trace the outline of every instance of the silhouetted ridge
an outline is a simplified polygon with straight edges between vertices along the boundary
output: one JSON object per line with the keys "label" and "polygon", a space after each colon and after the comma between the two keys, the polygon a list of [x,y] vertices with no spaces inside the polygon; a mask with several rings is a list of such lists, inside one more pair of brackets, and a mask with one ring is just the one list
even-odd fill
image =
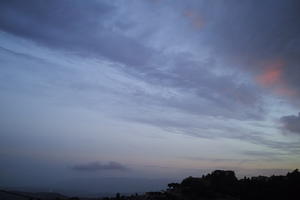
{"label": "silhouetted ridge", "polygon": [[167,191],[172,197],[172,199],[179,199],[177,200],[190,199],[192,200],[197,199],[242,199],[248,200],[259,199],[297,199],[297,194],[300,188],[300,173],[297,169],[285,176],[270,176],[272,177],[261,176],[249,178],[245,178],[240,180],[237,179],[233,171],[216,170],[210,174],[205,175],[201,177],[189,177],[185,179],[180,183],[172,183],[168,184],[169,189]]}
{"label": "silhouetted ridge", "polygon": [[[124,196],[119,193],[118,192],[114,198],[105,197],[100,199],[105,200],[209,200],[207,199],[216,200],[269,200],[294,200],[299,199],[300,181],[300,173],[297,169],[284,176],[276,176],[274,175],[270,177],[260,176],[249,178],[246,177],[242,179],[238,180],[235,175],[234,171],[217,170],[201,177],[187,177],[180,183],[172,183],[168,184],[168,188],[166,191],[156,192],[148,192],[143,195],[139,195],[137,194],[129,196]],[[56,194],[48,195],[39,195],[39,193],[24,194],[19,192],[10,192],[2,190],[2,193],[6,195],[1,197],[1,189],[0,191],[0,199],[15,199],[20,196],[20,200],[25,198],[26,199],[54,200],[81,199],[86,199],[76,197],[70,198]],[[7,195],[13,196],[11,198]]]}
{"label": "silhouetted ridge", "polygon": [[199,197],[205,197],[210,198],[224,196],[233,196],[238,193],[238,180],[235,175],[234,171],[217,170],[200,178],[196,177],[189,177],[183,180],[181,184],[175,183],[168,184],[169,187],[168,192],[173,194],[177,197],[181,198],[196,199]]}

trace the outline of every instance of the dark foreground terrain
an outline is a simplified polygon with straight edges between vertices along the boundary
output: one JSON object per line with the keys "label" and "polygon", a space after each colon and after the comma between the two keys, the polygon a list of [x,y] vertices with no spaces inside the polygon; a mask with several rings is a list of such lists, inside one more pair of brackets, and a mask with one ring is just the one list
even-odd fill
{"label": "dark foreground terrain", "polygon": [[[246,200],[258,200],[262,199],[267,200],[269,199],[274,200],[287,200],[300,199],[300,173],[297,169],[284,176],[273,176],[269,177],[261,176],[249,178],[237,179],[233,171],[216,170],[210,174],[204,175],[201,177],[189,177],[185,179],[180,183],[172,183],[168,184],[168,188],[166,191],[154,192],[149,192],[142,195],[137,194],[129,196],[123,196],[119,194],[112,198],[98,198],[102,200],[205,200],[209,199],[216,200],[239,200],[237,199]],[[45,200],[90,199],[88,198],[68,197],[54,193],[29,193],[12,191],[0,190],[0,200]],[[98,199],[96,198],[90,198],[91,199]]]}

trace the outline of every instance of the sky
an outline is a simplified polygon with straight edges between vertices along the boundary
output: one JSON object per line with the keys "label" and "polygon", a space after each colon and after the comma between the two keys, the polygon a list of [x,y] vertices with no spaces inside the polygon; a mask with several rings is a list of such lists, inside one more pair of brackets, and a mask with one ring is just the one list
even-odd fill
{"label": "sky", "polygon": [[[216,169],[234,169],[238,176],[266,175],[283,173],[300,167],[300,2],[296,0],[215,0],[114,0],[91,0],[87,1],[73,0],[0,0],[0,143],[0,187],[41,187],[49,189],[53,187],[77,190],[84,188],[77,184],[85,182],[89,189],[89,181],[114,184],[98,192],[113,192],[121,190],[133,192],[135,187],[145,186],[136,190],[155,189],[170,180],[179,180],[190,175],[198,176]],[[127,185],[124,190],[115,183]],[[88,192],[96,192],[96,188]]]}

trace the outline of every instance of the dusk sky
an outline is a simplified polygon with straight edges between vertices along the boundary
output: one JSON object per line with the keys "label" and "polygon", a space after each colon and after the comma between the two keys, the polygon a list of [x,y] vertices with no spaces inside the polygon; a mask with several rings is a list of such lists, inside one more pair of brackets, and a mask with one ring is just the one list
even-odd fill
{"label": "dusk sky", "polygon": [[200,176],[215,169],[233,169],[238,175],[279,174],[300,167],[300,0],[294,0],[90,0],[0,0],[0,180],[0,187],[44,187],[49,188],[58,183],[99,178],[150,179],[178,179],[189,176]]}

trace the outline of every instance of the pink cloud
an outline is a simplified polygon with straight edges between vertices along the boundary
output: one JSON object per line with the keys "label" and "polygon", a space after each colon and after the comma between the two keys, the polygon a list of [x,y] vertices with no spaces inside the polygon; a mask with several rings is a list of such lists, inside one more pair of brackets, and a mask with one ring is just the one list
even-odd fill
{"label": "pink cloud", "polygon": [[269,63],[266,67],[265,65],[265,69],[262,74],[259,74],[256,78],[257,82],[263,86],[268,87],[272,86],[276,84],[280,84],[282,81],[282,67],[284,66],[284,62],[280,60]]}
{"label": "pink cloud", "polygon": [[284,79],[283,74],[283,70],[286,64],[283,60],[279,59],[281,60],[276,60],[269,62],[264,63],[263,66],[264,69],[262,73],[256,76],[256,81],[262,86],[266,88],[271,88],[273,92],[279,95],[284,96],[292,96],[296,95],[297,91],[287,85],[285,80]]}

